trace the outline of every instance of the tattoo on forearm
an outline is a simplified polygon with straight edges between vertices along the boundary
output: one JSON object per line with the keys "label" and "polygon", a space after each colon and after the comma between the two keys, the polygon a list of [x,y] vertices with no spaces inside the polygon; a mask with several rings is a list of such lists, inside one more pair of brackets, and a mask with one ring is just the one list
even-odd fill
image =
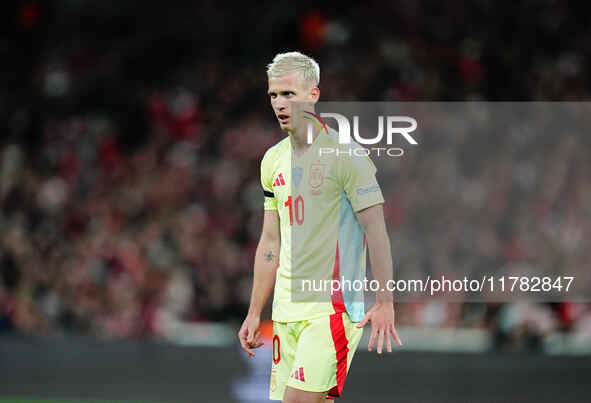
{"label": "tattoo on forearm", "polygon": [[267,251],[265,255],[265,260],[268,262],[270,262],[274,260],[275,258],[275,256],[273,252],[271,251]]}

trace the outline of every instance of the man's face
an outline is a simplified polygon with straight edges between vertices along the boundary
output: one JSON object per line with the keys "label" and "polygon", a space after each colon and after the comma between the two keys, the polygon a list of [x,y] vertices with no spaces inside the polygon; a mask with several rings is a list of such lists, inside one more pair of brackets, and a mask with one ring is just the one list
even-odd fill
{"label": "man's face", "polygon": [[295,110],[294,105],[302,105],[302,109],[308,110],[312,111],[312,105],[318,100],[319,94],[319,89],[302,81],[297,72],[280,77],[267,79],[269,87],[268,92],[273,109],[282,130],[289,131],[295,130],[298,126],[298,122],[302,120],[298,118],[301,111]]}

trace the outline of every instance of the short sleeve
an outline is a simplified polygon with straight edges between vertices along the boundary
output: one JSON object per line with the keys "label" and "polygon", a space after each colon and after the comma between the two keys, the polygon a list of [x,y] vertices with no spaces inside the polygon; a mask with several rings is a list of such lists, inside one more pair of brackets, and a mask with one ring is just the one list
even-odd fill
{"label": "short sleeve", "polygon": [[347,155],[346,153],[339,156],[341,164],[341,177],[343,188],[354,211],[357,212],[373,205],[384,203],[384,199],[379,185],[376,178],[377,169],[369,156],[365,155]]}
{"label": "short sleeve", "polygon": [[277,201],[273,189],[272,185],[273,175],[274,171],[273,166],[271,159],[271,153],[267,152],[264,156],[261,162],[260,174],[261,178],[261,184],[263,189],[264,197],[264,210],[277,210]]}

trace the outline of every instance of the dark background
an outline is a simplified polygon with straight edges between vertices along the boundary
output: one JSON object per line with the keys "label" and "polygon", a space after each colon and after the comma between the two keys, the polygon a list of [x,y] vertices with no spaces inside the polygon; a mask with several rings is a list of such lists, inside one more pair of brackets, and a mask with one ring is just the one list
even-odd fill
{"label": "dark background", "polygon": [[[221,323],[234,330],[247,312],[253,261],[262,221],[259,163],[265,150],[282,138],[268,105],[265,68],[276,53],[299,49],[320,62],[323,101],[588,101],[591,39],[584,3],[559,1],[463,2],[410,1],[304,4],[278,2],[236,3],[172,1],[166,2],[64,0],[60,1],[4,1],[0,6],[0,332],[2,340],[1,395],[130,398],[190,396],[190,385],[211,391],[209,402],[226,390],[226,378],[241,365],[233,345],[217,351],[201,347],[173,348],[179,326]],[[388,176],[387,220],[395,258],[410,266],[417,256],[424,265],[473,263],[494,266],[544,261],[568,273],[586,268],[591,260],[591,210],[591,171],[587,136],[544,136],[535,149],[517,150],[503,133],[491,133],[488,138],[448,144],[400,162],[401,176]],[[589,390],[581,376],[586,357],[546,356],[549,337],[557,335],[572,343],[588,345],[591,335],[591,310],[587,301],[544,303],[450,303],[421,301],[397,305],[397,326],[419,328],[437,335],[437,329],[466,328],[483,330],[493,336],[489,353],[463,356],[407,352],[385,361],[366,354],[356,360],[345,399],[391,401],[453,401],[524,401],[542,396],[563,401],[588,401]],[[431,176],[433,161],[451,157],[459,166],[448,179],[451,184],[473,177],[486,193],[472,213],[479,216],[470,233],[477,246],[465,248],[457,233],[451,243],[440,242],[444,222],[424,222],[419,211],[439,212],[440,204],[412,204],[413,200],[434,200],[429,193],[413,184]],[[140,366],[145,371],[133,382],[116,378],[121,388],[103,388],[95,395],[98,380],[112,381],[113,370],[93,373],[75,370],[84,362],[101,367],[107,358],[123,375]],[[526,192],[512,178],[517,162],[529,163],[536,175]],[[151,366],[179,374],[178,388],[154,380],[158,371]],[[52,371],[49,358],[72,349],[61,370]],[[486,154],[486,145],[499,140],[514,152]],[[135,350],[124,361],[117,348]],[[212,371],[203,361],[219,363],[219,372]],[[107,343],[97,351],[84,343]],[[71,336],[82,344],[67,344]],[[366,384],[381,384],[375,391]]]}
{"label": "dark background", "polygon": [[[3,396],[23,396],[52,398],[91,399],[115,399],[119,402],[246,402],[255,403],[263,400],[236,400],[231,392],[233,382],[244,377],[247,368],[242,361],[237,349],[219,348],[190,348],[149,343],[140,344],[123,342],[105,344],[76,339],[45,344],[5,338],[0,346]],[[590,365],[588,357],[553,357],[529,354],[476,354],[404,352],[378,357],[373,354],[357,353],[340,402],[348,403],[375,402],[402,402],[407,403],[438,402],[584,402],[588,401],[589,387],[587,382]]]}

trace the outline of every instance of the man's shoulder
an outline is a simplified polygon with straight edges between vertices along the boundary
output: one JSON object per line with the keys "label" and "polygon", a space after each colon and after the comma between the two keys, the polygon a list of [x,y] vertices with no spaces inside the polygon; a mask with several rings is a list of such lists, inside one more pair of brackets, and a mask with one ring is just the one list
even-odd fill
{"label": "man's shoulder", "polygon": [[263,160],[277,159],[286,151],[289,144],[289,136],[286,137],[267,149],[264,154]]}

